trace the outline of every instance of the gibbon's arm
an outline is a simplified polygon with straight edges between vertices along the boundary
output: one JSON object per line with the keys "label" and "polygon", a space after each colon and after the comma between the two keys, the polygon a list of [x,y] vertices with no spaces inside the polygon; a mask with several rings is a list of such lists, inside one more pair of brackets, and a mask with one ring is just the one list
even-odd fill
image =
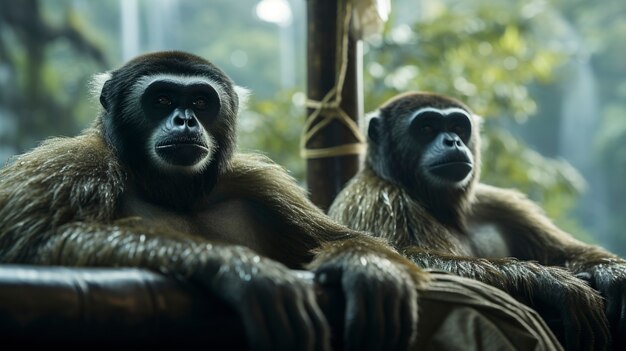
{"label": "gibbon's arm", "polygon": [[[218,183],[218,192],[228,189],[233,196],[246,199],[267,206],[271,212],[280,214],[286,220],[282,235],[293,239],[284,238],[284,245],[286,250],[299,248],[305,245],[315,254],[307,268],[315,271],[317,281],[324,285],[339,285],[347,295],[346,326],[346,337],[349,345],[361,346],[363,333],[372,333],[382,326],[375,320],[389,320],[384,327],[386,331],[380,334],[390,337],[399,332],[403,349],[413,339],[417,317],[413,314],[416,309],[416,287],[420,287],[429,280],[428,274],[420,270],[390,247],[385,242],[347,228],[333,221],[309,201],[303,191],[283,169],[266,158],[256,155],[236,154],[231,162],[231,166]],[[383,309],[384,301],[393,297],[394,290],[399,291],[404,298],[394,303],[400,312],[401,319],[394,318],[388,319],[388,315],[397,312]],[[375,306],[372,310],[359,308],[361,304]],[[363,320],[364,324],[350,323],[351,320]],[[362,314],[367,310],[377,315],[368,315]],[[308,239],[315,242],[301,242]],[[365,284],[366,276],[369,282]]]}
{"label": "gibbon's arm", "polygon": [[468,220],[475,222],[486,222],[495,224],[499,232],[506,237],[513,255],[521,259],[536,260],[543,264],[564,266],[576,272],[582,272],[598,264],[618,263],[622,264],[626,263],[617,256],[599,247],[583,243],[560,229],[548,218],[540,207],[518,191],[499,188],[479,183],[475,190],[475,199],[472,205]]}
{"label": "gibbon's arm", "polygon": [[613,337],[613,348],[618,349],[626,348],[626,261],[600,247],[580,242],[554,225],[543,212],[541,208],[517,191],[507,190],[481,184],[476,189],[476,199],[472,208],[471,221],[494,223],[500,233],[506,237],[510,244],[510,248],[516,256],[525,259],[536,260],[543,264],[564,266],[600,292],[605,301],[605,309]]}
{"label": "gibbon's arm", "polygon": [[546,320],[553,330],[562,330],[562,324],[568,325],[564,330],[564,342],[567,348],[594,349],[604,349],[609,338],[608,327],[604,314],[602,298],[583,281],[573,276],[566,270],[556,267],[547,267],[533,262],[519,261],[513,258],[494,258],[488,259],[441,254],[434,251],[416,247],[407,247],[401,252],[420,267],[443,270],[461,276],[474,279],[502,289],[530,307],[537,308],[555,317],[556,321]]}
{"label": "gibbon's arm", "polygon": [[[208,290],[238,310],[252,346],[283,348],[299,344],[303,348],[327,349],[329,341],[329,330],[310,286],[298,278],[283,264],[262,257],[246,247],[214,243],[182,233],[160,231],[140,224],[138,220],[130,219],[114,220],[117,199],[125,178],[117,163],[95,133],[88,132],[84,135],[74,138],[52,140],[30,153],[16,159],[12,165],[0,171],[0,261],[8,263],[23,263],[53,265],[102,267],[140,267],[150,269],[180,279],[186,279]],[[307,326],[293,329],[285,318],[280,318],[281,311],[291,318],[294,326]],[[265,316],[277,316],[266,320]]]}
{"label": "gibbon's arm", "polygon": [[49,139],[40,146],[26,154],[17,157],[7,166],[0,170],[0,261],[5,262],[29,262],[35,259],[35,251],[47,241],[60,226],[76,221],[106,223],[113,221],[118,196],[124,191],[125,176],[110,149],[105,145],[97,131],[89,129],[78,137]]}
{"label": "gibbon's arm", "polygon": [[355,177],[338,196],[329,211],[330,216],[354,229],[367,231],[390,240],[404,255],[421,267],[446,271],[461,276],[478,280],[504,290],[528,305],[541,308],[542,312],[548,309],[550,316],[558,316],[557,324],[567,320],[566,328],[558,326],[552,330],[563,331],[561,338],[569,346],[587,348],[601,348],[606,345],[608,338],[606,319],[602,310],[602,300],[597,293],[563,269],[550,267],[544,267],[536,263],[519,261],[512,259],[489,259],[469,257],[461,242],[412,200],[397,186],[376,176],[370,169],[366,168]]}

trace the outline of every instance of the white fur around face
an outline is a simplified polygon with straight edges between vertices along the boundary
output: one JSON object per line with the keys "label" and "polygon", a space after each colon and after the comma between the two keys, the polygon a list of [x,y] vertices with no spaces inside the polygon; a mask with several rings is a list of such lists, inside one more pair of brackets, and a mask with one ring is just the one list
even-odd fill
{"label": "white fur around face", "polygon": [[472,118],[468,112],[460,108],[454,107],[447,108],[443,109],[441,109],[430,107],[426,107],[418,110],[413,114],[416,115],[420,114],[424,112],[435,112],[440,114],[444,116],[454,113],[458,113],[463,114],[469,117],[470,118]]}
{"label": "white fur around face", "polygon": [[229,103],[230,98],[224,91],[222,85],[218,82],[207,77],[201,76],[178,75],[172,74],[156,74],[141,77],[132,87],[129,96],[124,100],[128,103],[124,103],[124,112],[130,114],[137,114],[142,112],[138,110],[141,105],[134,102],[139,101],[146,89],[153,83],[158,81],[167,82],[182,86],[185,86],[197,84],[206,84],[212,87],[217,92],[220,103],[222,105]]}
{"label": "white fur around face", "polygon": [[157,153],[155,148],[157,143],[156,140],[158,131],[154,131],[146,144],[147,153],[154,164],[159,168],[165,171],[169,171],[175,173],[181,173],[194,174],[201,173],[210,165],[216,150],[216,144],[214,140],[208,132],[204,134],[203,133],[205,144],[209,151],[207,155],[203,159],[199,160],[195,165],[185,166],[174,165],[162,159]]}
{"label": "white fur around face", "polygon": [[[196,76],[169,74],[158,74],[141,77],[134,86],[127,101],[136,101],[147,87],[154,82],[161,80],[183,85],[188,85],[200,83],[204,83],[210,85],[218,94],[221,103],[229,101],[231,97],[226,95],[222,86],[220,83],[205,76]],[[104,84],[113,77],[110,72],[103,72],[93,76],[89,86],[89,91],[94,98],[98,100],[102,91]],[[234,89],[238,99],[238,115],[246,106],[251,92],[247,88],[235,85]]]}
{"label": "white fur around face", "polygon": [[[163,74],[148,75],[140,78],[132,87],[129,95],[123,102],[123,109],[125,114],[136,115],[142,113],[140,104],[136,103],[141,97],[143,93],[149,85],[157,81],[164,81],[169,82],[183,86],[197,84],[208,84],[217,92],[220,100],[220,104],[229,104],[232,97],[225,93],[225,90],[220,82],[204,76],[179,75],[163,73]],[[170,164],[157,155],[155,148],[156,142],[156,130],[148,140],[146,144],[147,152],[153,162],[163,170],[175,172],[194,173],[199,173],[205,170],[210,164],[212,160],[217,146],[209,131],[204,136],[209,153],[204,158],[194,165],[188,166],[179,166]],[[90,91],[96,100],[98,100],[105,83],[113,77],[109,71],[103,73],[94,75],[90,84]],[[237,86],[233,86],[238,100],[238,113],[244,108],[250,94],[249,90],[243,87]]]}
{"label": "white fur around face", "polygon": [[[457,182],[445,180],[433,175],[427,169],[427,164],[422,164],[417,170],[427,179],[429,183],[436,187],[451,188],[462,188],[467,186],[471,182],[474,172],[474,168],[467,174],[465,178]],[[475,166],[474,158],[472,154],[468,153],[469,160],[472,165]]]}
{"label": "white fur around face", "polygon": [[[157,74],[142,77],[132,87],[129,98],[125,101],[138,101],[143,93],[147,88],[151,84],[158,81],[170,82],[179,85],[184,86],[198,84],[206,84],[211,86],[218,94],[221,105],[228,101],[230,97],[224,93],[224,89],[220,83],[207,77],[201,76],[176,75],[172,74]],[[213,158],[216,148],[216,144],[210,134],[210,131],[206,130],[203,136],[206,145],[209,150],[208,154],[196,164],[188,166],[173,165],[162,159],[156,152],[155,146],[156,144],[157,131],[153,132],[146,145],[149,154],[154,164],[163,170],[178,173],[187,173],[191,174],[203,172],[210,164]],[[142,111],[134,111],[140,105],[135,103],[126,105],[124,109],[126,113],[139,113]]]}
{"label": "white fur around face", "polygon": [[[427,169],[427,165],[423,164],[418,168],[422,170],[423,175],[429,182],[431,184],[437,187],[445,187],[462,188],[468,185],[471,180],[474,173],[473,169],[469,172],[465,178],[457,182],[449,181],[432,175]],[[473,121],[475,117],[463,109],[455,107],[451,107],[442,109],[431,107],[425,107],[418,110],[413,114],[416,115],[426,112],[433,112],[438,113],[444,116],[456,113],[464,114]],[[469,153],[467,154],[472,165],[475,165],[473,154]]]}
{"label": "white fur around face", "polygon": [[235,85],[234,89],[238,97],[238,109],[237,114],[241,113],[247,106],[248,101],[251,94],[250,90],[244,87],[239,86]]}
{"label": "white fur around face", "polygon": [[99,98],[102,91],[104,85],[106,81],[110,80],[112,76],[110,72],[102,72],[104,73],[95,74],[92,78],[89,84],[89,91],[91,96],[97,101]]}

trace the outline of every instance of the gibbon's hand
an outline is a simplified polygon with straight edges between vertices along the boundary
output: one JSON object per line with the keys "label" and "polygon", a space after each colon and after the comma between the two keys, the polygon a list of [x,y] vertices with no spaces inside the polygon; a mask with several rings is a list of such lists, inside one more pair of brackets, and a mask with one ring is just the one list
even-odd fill
{"label": "gibbon's hand", "polygon": [[562,330],[562,335],[557,335],[566,350],[605,350],[610,342],[607,320],[602,311],[603,302],[602,297],[585,282],[564,269],[558,267],[544,266],[534,263],[519,261],[515,261],[502,268],[504,272],[510,271],[511,274],[507,274],[509,280],[514,284],[516,275],[522,277],[523,282],[514,294],[534,302],[530,305],[543,312],[542,315],[553,331]]}
{"label": "gibbon's hand", "polygon": [[344,323],[344,344],[346,350],[405,350],[415,341],[417,325],[417,292],[414,280],[406,266],[374,254],[368,254],[356,255],[352,253],[345,253],[334,257],[320,265],[315,271],[315,278],[317,283],[323,286],[337,287],[342,291],[345,298],[346,307]]}
{"label": "gibbon's hand", "polygon": [[229,303],[241,316],[251,350],[330,350],[330,330],[325,318],[316,301],[313,285],[310,281],[303,280],[281,263],[260,256],[246,247],[233,246],[220,249],[220,257],[207,263],[203,274],[197,275],[199,280],[219,297]]}
{"label": "gibbon's hand", "polygon": [[577,274],[578,277],[588,282],[590,286],[600,292],[605,301],[605,310],[606,316],[611,327],[612,343],[612,349],[617,350],[622,350],[626,348],[626,264],[619,262],[609,262],[605,264],[599,264],[591,267],[588,271]]}

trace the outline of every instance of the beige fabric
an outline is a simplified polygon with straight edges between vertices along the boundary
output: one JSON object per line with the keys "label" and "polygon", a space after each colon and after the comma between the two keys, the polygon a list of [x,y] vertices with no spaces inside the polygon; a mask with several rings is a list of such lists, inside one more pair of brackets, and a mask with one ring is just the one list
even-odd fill
{"label": "beige fabric", "polygon": [[420,310],[416,350],[462,350],[466,351],[481,350],[563,350],[556,338],[535,311],[521,304],[502,291],[477,281],[440,272],[433,272],[433,281],[427,288],[420,292],[419,303]]}

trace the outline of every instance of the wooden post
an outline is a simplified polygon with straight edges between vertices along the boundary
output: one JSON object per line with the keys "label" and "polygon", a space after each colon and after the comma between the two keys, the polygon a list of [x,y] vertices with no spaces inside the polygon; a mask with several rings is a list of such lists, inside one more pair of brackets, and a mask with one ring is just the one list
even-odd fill
{"label": "wooden post", "polygon": [[[337,49],[337,22],[338,6],[336,0],[308,0],[307,17],[308,21],[307,30],[308,72],[307,93],[309,100],[320,101],[334,86],[337,73],[337,56],[342,54]],[[359,170],[360,162],[360,155],[346,155],[333,157],[313,158],[307,159],[307,184],[311,200],[324,211],[328,209],[337,194],[351,177]],[[356,122],[362,114],[362,58],[361,43],[350,38],[348,46],[348,63],[342,91],[342,101],[340,107]],[[357,142],[352,132],[338,120],[334,120],[311,138],[305,146],[314,149],[324,148]],[[323,111],[316,120],[320,120],[325,116]],[[307,112],[309,116],[314,110],[310,108]]]}

